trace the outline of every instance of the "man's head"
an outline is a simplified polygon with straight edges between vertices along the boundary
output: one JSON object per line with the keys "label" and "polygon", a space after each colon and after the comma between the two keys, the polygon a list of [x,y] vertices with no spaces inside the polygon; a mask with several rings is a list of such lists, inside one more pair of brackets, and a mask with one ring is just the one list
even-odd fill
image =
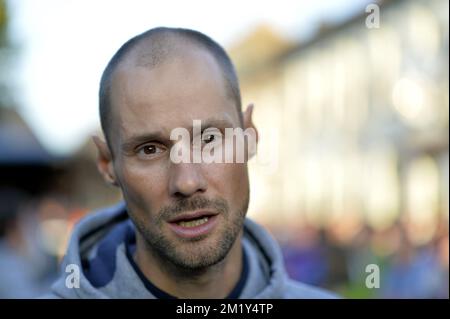
{"label": "man's head", "polygon": [[215,142],[217,135],[206,133],[209,127],[219,129],[223,135],[226,128],[253,127],[250,108],[242,115],[238,81],[232,64],[225,52],[220,46],[206,36],[195,31],[180,29],[157,28],[149,31],[132,39],[122,46],[109,63],[102,77],[100,92],[100,109],[102,125],[107,142],[95,139],[99,152],[98,167],[105,179],[121,188],[131,218],[136,226],[138,239],[149,251],[176,266],[186,269],[201,269],[215,264],[225,258],[241,231],[249,200],[249,183],[246,163],[174,163],[170,157],[170,150],[176,142],[170,139],[171,131],[177,128],[185,128],[193,134],[193,120],[202,120],[201,146]]}

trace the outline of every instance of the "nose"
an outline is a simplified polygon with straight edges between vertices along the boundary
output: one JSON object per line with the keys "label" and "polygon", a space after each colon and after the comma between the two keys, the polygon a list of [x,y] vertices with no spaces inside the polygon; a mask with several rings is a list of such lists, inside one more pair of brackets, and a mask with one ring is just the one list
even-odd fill
{"label": "nose", "polygon": [[204,193],[207,188],[207,183],[199,165],[195,163],[180,163],[178,164],[172,164],[169,185],[169,192],[172,197],[189,197],[194,195],[197,193]]}

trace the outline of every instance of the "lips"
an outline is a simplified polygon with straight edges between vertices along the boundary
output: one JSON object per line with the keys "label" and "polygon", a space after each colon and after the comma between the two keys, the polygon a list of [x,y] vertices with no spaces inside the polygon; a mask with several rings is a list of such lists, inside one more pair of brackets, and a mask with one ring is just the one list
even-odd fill
{"label": "lips", "polygon": [[205,211],[198,211],[198,212],[182,214],[172,219],[168,223],[172,231],[178,236],[184,238],[192,239],[197,237],[204,236],[211,232],[217,223],[217,214],[211,212]]}
{"label": "lips", "polygon": [[179,215],[176,217],[170,220],[169,219],[169,223],[178,223],[182,221],[192,221],[198,219],[200,219],[206,217],[210,217],[216,215],[215,213],[207,211],[196,211],[198,212],[191,213],[187,213]]}

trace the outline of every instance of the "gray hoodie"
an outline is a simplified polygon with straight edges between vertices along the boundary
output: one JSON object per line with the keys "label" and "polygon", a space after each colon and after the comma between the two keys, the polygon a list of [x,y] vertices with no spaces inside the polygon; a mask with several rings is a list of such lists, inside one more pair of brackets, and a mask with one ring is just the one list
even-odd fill
{"label": "gray hoodie", "polygon": [[[43,298],[157,298],[146,286],[141,275],[129,257],[127,242],[134,238],[134,227],[127,215],[125,203],[119,204],[90,215],[81,220],[75,227],[69,243],[67,252],[63,260],[61,269],[62,275],[53,285],[51,293]],[[266,230],[247,218],[244,223],[244,233],[242,243],[247,266],[247,274],[238,298],[336,298],[334,294],[289,279],[284,267],[281,251],[278,245]]]}

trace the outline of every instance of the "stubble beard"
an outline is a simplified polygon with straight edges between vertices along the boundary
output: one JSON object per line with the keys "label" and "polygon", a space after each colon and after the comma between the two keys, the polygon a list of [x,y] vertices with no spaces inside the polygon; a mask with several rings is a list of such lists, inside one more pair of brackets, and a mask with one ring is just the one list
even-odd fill
{"label": "stubble beard", "polygon": [[[223,199],[219,198],[213,199],[208,199],[204,197],[197,197],[190,199],[184,199],[172,205],[162,208],[158,214],[155,223],[155,227],[150,227],[138,218],[134,218],[130,215],[142,239],[146,249],[150,254],[168,267],[176,269],[177,271],[191,274],[200,273],[213,266],[218,264],[225,259],[242,230],[249,202],[249,196],[247,194],[240,209],[230,213],[228,203]],[[167,228],[166,221],[184,211],[203,209],[212,209],[220,213],[215,217],[220,219],[213,233],[191,239],[177,238],[173,239],[164,234],[162,230]]]}

